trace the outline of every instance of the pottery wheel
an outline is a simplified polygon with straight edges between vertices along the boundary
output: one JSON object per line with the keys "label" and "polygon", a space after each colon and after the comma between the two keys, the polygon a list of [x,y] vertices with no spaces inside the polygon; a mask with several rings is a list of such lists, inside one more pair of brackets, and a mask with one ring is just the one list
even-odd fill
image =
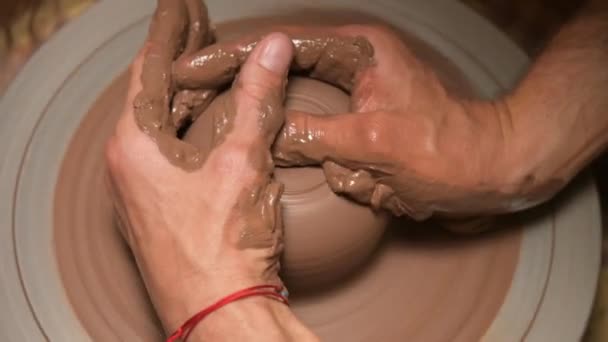
{"label": "pottery wheel", "polygon": [[[0,340],[103,341],[161,341],[163,336],[130,254],[114,225],[112,211],[104,186],[103,144],[112,131],[126,90],[125,69],[143,41],[155,2],[151,0],[107,0],[99,3],[41,48],[0,101],[0,254],[0,304],[6,312],[0,323]],[[286,253],[288,280],[293,286],[293,311],[323,339],[329,341],[519,341],[575,340],[581,337],[592,302],[599,267],[600,221],[598,201],[593,183],[583,177],[552,203],[533,212],[503,220],[504,229],[477,236],[456,236],[405,220],[393,220],[386,229],[352,231],[350,243],[330,243],[333,236],[314,235],[332,260],[298,259],[297,247]],[[327,10],[311,15],[309,1],[244,1],[237,6],[210,0],[208,6],[222,39],[243,34],[243,28],[281,23],[353,23],[363,19],[334,8],[346,8],[378,17],[405,32],[413,49],[425,61],[435,67],[448,88],[472,96],[493,97],[512,86],[525,68],[528,59],[497,30],[456,2],[428,1],[332,1],[315,4]],[[331,195],[317,169],[277,171],[288,185],[282,204],[296,214],[301,193],[310,204],[308,216],[319,212]],[[288,105],[324,113],[333,111],[324,97],[306,92],[307,79],[292,79]],[[348,203],[360,213],[361,223],[385,222],[367,208]],[[286,232],[287,248],[314,233]],[[334,275],[331,281],[306,283],[312,273],[324,271]],[[308,182],[288,182],[299,175]]]}

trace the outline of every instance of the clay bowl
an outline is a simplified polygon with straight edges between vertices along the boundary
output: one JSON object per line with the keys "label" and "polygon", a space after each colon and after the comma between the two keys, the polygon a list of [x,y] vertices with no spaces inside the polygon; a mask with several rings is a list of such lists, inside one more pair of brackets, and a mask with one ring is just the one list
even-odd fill
{"label": "clay bowl", "polygon": [[[154,5],[152,0],[103,0],[42,47],[0,101],[0,145],[0,304],[6,312],[0,321],[0,340],[103,341],[160,341],[163,337],[131,256],[115,228],[111,206],[104,190],[103,144],[112,131],[126,87],[124,71],[143,40]],[[512,228],[472,237],[455,237],[428,226],[419,226],[407,221],[392,221],[380,239],[382,229],[346,235],[354,241],[369,233],[369,241],[344,252],[362,256],[327,285],[313,282],[294,292],[293,311],[324,340],[380,341],[546,341],[577,340],[582,334],[593,297],[599,267],[600,219],[594,184],[583,178],[559,199],[544,208],[504,222]],[[422,59],[437,68],[448,87],[472,96],[491,97],[507,89],[517,80],[528,59],[497,30],[456,2],[334,0],[317,6],[346,7],[378,16],[418,39],[409,41]],[[244,1],[235,6],[216,0],[209,2],[211,16],[220,24],[225,38],[243,33],[242,24],[229,24],[231,19],[297,11],[298,15],[274,15],[272,19],[248,20],[245,27],[260,27],[273,22],[327,22],[331,16],[307,16],[298,11],[309,6],[309,1]],[[309,237],[305,230],[294,230],[287,257],[292,283],[305,284],[305,273],[325,268],[326,275],[338,267],[316,261],[309,266],[304,257],[309,249],[296,253],[298,241]],[[277,177],[288,182],[290,172],[319,172],[315,170],[293,170],[282,176],[279,169]],[[325,209],[315,201],[307,208]],[[355,20],[352,16],[341,16],[340,22]],[[285,195],[284,207],[292,206]]]}
{"label": "clay bowl", "polygon": [[[310,291],[336,283],[354,271],[367,259],[377,246],[388,222],[388,214],[376,211],[334,194],[328,186],[321,168],[303,167],[301,168],[276,168],[275,178],[284,184],[285,188],[281,201],[285,231],[285,250],[282,262],[283,271],[282,278],[288,285],[291,291],[298,290]],[[348,112],[350,105],[350,97],[339,89],[323,82],[301,77],[291,77],[286,92],[286,109],[303,111],[320,115]],[[214,100],[206,111],[194,122],[183,139],[200,148],[203,158],[210,152],[213,136],[213,114],[215,108],[223,105],[225,99],[228,94],[224,93]]]}

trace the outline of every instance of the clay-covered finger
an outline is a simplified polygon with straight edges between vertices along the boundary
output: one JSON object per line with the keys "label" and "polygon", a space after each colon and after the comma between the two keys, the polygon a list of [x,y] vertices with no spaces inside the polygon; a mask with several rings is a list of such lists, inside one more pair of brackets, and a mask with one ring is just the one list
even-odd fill
{"label": "clay-covered finger", "polygon": [[[183,51],[180,58],[188,56],[206,46],[210,44],[214,39],[212,31],[209,24],[208,10],[204,2],[200,0],[183,0],[185,2],[188,14],[188,23],[187,40]],[[175,127],[181,127],[187,122],[194,121],[199,114],[209,105],[218,92],[214,89],[187,89],[185,90],[178,90],[173,99],[171,111],[171,119]]]}
{"label": "clay-covered finger", "polygon": [[326,161],[331,160],[352,169],[360,169],[373,168],[388,172],[383,164],[383,155],[385,148],[381,145],[386,140],[378,130],[378,119],[375,113],[346,113],[323,116],[297,111],[291,111],[286,114],[285,123],[273,146],[273,155],[277,165],[287,166],[317,165]]}
{"label": "clay-covered finger", "polygon": [[345,195],[362,204],[370,205],[373,209],[378,210],[383,209],[388,211],[395,216],[400,216],[407,215],[415,219],[422,220],[428,217],[427,213],[414,210],[403,201],[390,185],[382,183],[382,177],[366,170],[352,170],[331,161],[323,163],[324,172],[329,186],[335,193]]}
{"label": "clay-covered finger", "polygon": [[[246,166],[237,168],[237,176],[243,184],[244,189],[238,200],[238,215],[242,217],[243,227],[239,234],[239,247],[245,249],[258,249],[264,253],[263,258],[269,261],[268,268],[262,271],[265,278],[271,280],[276,278],[279,266],[279,256],[282,249],[282,234],[279,202],[282,191],[282,185],[270,180],[273,169],[270,147],[284,120],[283,97],[288,70],[293,54],[293,47],[288,37],[281,34],[271,34],[258,44],[243,66],[230,92],[215,105],[224,119],[218,135],[217,123],[214,123],[215,129],[212,155],[219,155],[235,160],[246,160]],[[235,181],[234,186],[239,186]]]}
{"label": "clay-covered finger", "polygon": [[358,74],[371,65],[374,53],[373,48],[367,39],[361,36],[350,37],[346,36],[314,37],[294,37],[293,41],[297,51],[294,68],[304,70],[310,72],[310,77],[328,82],[341,88],[349,92],[353,89]]}
{"label": "clay-covered finger", "polygon": [[339,194],[343,194],[348,196],[360,203],[369,204],[371,199],[376,182],[375,180],[369,172],[362,170],[351,170],[336,163],[331,161],[323,163],[323,167],[327,182],[330,188],[335,192]]}
{"label": "clay-covered finger", "polygon": [[425,214],[421,215],[417,213],[402,199],[398,195],[391,186],[377,182],[370,200],[372,207],[377,208],[382,208],[388,211],[393,215],[399,217],[405,215],[407,215],[412,218],[420,220],[426,219],[429,215]]}
{"label": "clay-covered finger", "polygon": [[173,88],[173,84],[170,76],[173,60],[183,48],[185,42],[188,18],[187,9],[183,1],[167,0],[159,0],[155,14],[150,25],[146,46],[146,51],[141,76],[142,90],[137,96],[134,103],[135,109],[135,116],[138,124],[143,131],[153,136],[159,131],[171,134],[175,133],[175,128],[169,116],[169,109]]}
{"label": "clay-covered finger", "polygon": [[188,30],[187,41],[182,55],[189,55],[210,43],[212,39],[212,33],[209,26],[208,10],[206,4],[200,0],[184,0],[186,5],[188,13]]}
{"label": "clay-covered finger", "polygon": [[233,126],[226,139],[243,143],[253,142],[260,140],[262,144],[260,152],[263,151],[270,157],[269,149],[284,121],[284,111],[283,104],[285,88],[287,80],[288,67],[293,57],[293,46],[287,36],[277,33],[268,36],[258,44],[243,66],[231,90],[231,97],[234,104],[234,122],[238,123]]}
{"label": "clay-covered finger", "polygon": [[134,59],[130,67],[130,77],[127,96],[126,97],[125,104],[117,126],[117,133],[120,135],[136,134],[141,132],[138,128],[133,115],[133,111],[134,101],[142,89],[141,77],[146,51],[145,45],[138,53]]}
{"label": "clay-covered finger", "polygon": [[[133,103],[136,122],[141,129],[155,140],[161,153],[166,156],[169,161],[187,170],[193,170],[199,168],[202,163],[199,150],[193,146],[177,139],[177,129],[176,122],[171,115],[171,102],[175,93],[174,82],[171,76],[173,63],[186,46],[188,37],[190,12],[185,0],[159,0],[154,16],[151,22],[147,39],[143,66],[141,73],[141,90],[136,97]],[[192,47],[196,45],[194,39]],[[200,13],[199,18],[204,18]]]}
{"label": "clay-covered finger", "polygon": [[[298,70],[309,72],[312,77],[320,79],[349,90],[353,87],[357,74],[372,63],[374,51],[372,45],[363,36],[350,36],[338,34],[335,28],[318,29],[302,28],[276,28],[275,30],[289,34],[295,48],[295,55],[292,68]],[[215,88],[231,81],[248,56],[265,34],[256,33],[236,41],[222,42],[208,47],[186,58],[182,58],[174,64],[174,76],[178,86],[184,88]]]}
{"label": "clay-covered finger", "polygon": [[217,95],[217,90],[213,89],[196,89],[192,90],[186,89],[177,92],[174,97],[171,112],[171,118],[175,127],[181,127],[188,122],[195,121],[198,117],[211,103]]}

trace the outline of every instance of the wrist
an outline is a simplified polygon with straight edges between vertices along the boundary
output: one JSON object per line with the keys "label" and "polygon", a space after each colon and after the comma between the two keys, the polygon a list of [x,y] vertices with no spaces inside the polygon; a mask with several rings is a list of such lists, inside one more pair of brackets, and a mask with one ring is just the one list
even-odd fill
{"label": "wrist", "polygon": [[562,139],[562,132],[552,131],[552,137],[545,137],[547,130],[552,130],[549,125],[536,121],[543,116],[539,108],[535,108],[516,93],[515,94],[493,101],[501,138],[500,156],[495,168],[495,185],[498,192],[504,196],[507,204],[506,211],[510,212],[526,209],[539,204],[548,199],[563,186],[564,182],[558,181],[559,175],[551,172],[549,166],[552,151],[557,144],[556,140]]}
{"label": "wrist", "polygon": [[486,206],[482,211],[490,213],[512,212],[530,207],[544,201],[547,197],[547,182],[543,174],[539,172],[538,166],[542,164],[543,157],[546,152],[543,145],[530,140],[539,135],[530,131],[530,127],[522,124],[518,105],[510,98],[506,97],[491,101],[471,101],[463,100],[458,103],[457,110],[464,112],[471,122],[468,138],[472,147],[476,145],[475,153],[464,151],[464,158],[474,165],[479,165],[469,176],[469,186],[481,196],[488,199],[484,202]]}
{"label": "wrist", "polygon": [[[281,283],[277,276],[277,281],[271,282],[266,281],[252,277],[233,276],[223,275],[216,272],[215,276],[196,275],[178,280],[174,286],[151,294],[155,302],[155,307],[161,321],[167,333],[171,334],[189,319],[204,309],[214,304],[227,296],[251,287],[261,285],[272,285],[281,286]],[[242,301],[248,301],[250,298],[246,298],[227,305],[226,308]],[[217,311],[224,311],[225,308],[221,308]],[[266,300],[275,302],[271,299]]]}
{"label": "wrist", "polygon": [[[193,325],[188,340],[193,341],[248,341],[253,340],[276,341],[317,341],[316,337],[298,320],[285,303],[265,295],[258,295],[242,298],[231,301],[211,312]],[[204,305],[194,310],[171,330],[167,334],[171,334],[182,326],[188,320],[210,306]],[[236,294],[238,290],[224,295],[213,302],[213,304],[229,295]]]}
{"label": "wrist", "polygon": [[316,341],[314,335],[296,318],[287,305],[267,297],[257,296],[233,302],[215,311],[199,323],[194,329],[190,341],[202,341],[206,340],[221,341],[252,341],[256,340],[273,341]]}
{"label": "wrist", "polygon": [[[140,248],[134,248],[133,252],[136,259],[149,296],[153,303],[156,312],[167,333],[172,333],[187,320],[201,310],[230,294],[251,287],[261,285],[272,285],[281,286],[282,283],[278,275],[278,259],[275,264],[269,264],[271,258],[264,257],[267,253],[262,250],[238,250],[230,246],[219,248],[198,248],[192,253],[187,243],[181,243],[185,248],[170,251],[165,243],[169,239],[161,239],[162,243],[149,243]],[[217,249],[221,249],[221,253],[216,253]],[[157,252],[164,249],[164,253]]]}

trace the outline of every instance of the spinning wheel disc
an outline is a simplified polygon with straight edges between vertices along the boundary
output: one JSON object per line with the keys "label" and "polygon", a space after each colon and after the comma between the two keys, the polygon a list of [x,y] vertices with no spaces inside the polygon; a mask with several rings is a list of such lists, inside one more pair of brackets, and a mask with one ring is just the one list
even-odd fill
{"label": "spinning wheel disc", "polygon": [[[91,230],[88,223],[112,225],[108,202],[104,195],[101,147],[115,121],[116,109],[87,113],[103,90],[126,68],[144,38],[154,1],[142,0],[129,1],[109,0],[99,3],[41,48],[1,100],[0,131],[0,244],[0,303],[8,314],[0,320],[2,340],[49,340],[56,341],[107,340],[161,340],[160,332],[125,246],[111,230]],[[456,239],[424,232],[406,233],[390,228],[377,252],[341,286],[294,298],[294,309],[320,336],[330,340],[436,341],[505,340],[575,340],[581,335],[592,301],[599,264],[600,224],[599,207],[593,183],[581,181],[558,201],[516,224],[524,227],[481,236]],[[410,1],[336,1],[330,7],[347,7],[376,15],[420,38],[449,59],[481,96],[492,96],[511,86],[526,65],[526,57],[495,29],[457,3]],[[248,16],[258,16],[305,7],[310,2],[257,0],[230,7],[221,1],[208,1],[212,18],[218,22]],[[119,103],[124,85],[119,84],[105,94]],[[62,206],[54,199],[67,198]]]}

